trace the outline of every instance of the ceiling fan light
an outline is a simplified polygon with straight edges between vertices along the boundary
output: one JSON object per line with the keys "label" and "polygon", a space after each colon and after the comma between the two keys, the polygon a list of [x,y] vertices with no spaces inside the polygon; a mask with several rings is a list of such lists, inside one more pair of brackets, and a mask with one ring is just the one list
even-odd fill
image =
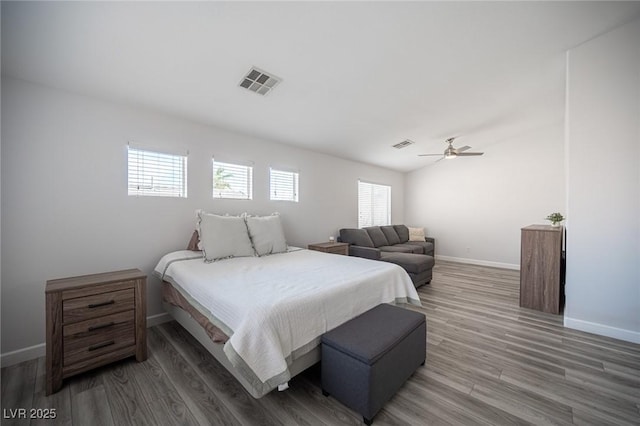
{"label": "ceiling fan light", "polygon": [[446,159],[452,159],[456,158],[457,154],[456,153],[452,147],[450,147],[445,150],[444,157]]}

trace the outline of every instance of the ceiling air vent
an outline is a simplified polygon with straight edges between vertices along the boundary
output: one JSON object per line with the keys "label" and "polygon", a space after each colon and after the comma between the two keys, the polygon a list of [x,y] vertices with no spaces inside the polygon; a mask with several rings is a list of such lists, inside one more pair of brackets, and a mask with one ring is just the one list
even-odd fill
{"label": "ceiling air vent", "polygon": [[401,149],[406,147],[412,144],[414,144],[414,142],[408,139],[405,140],[394,145],[391,146],[397,149]]}
{"label": "ceiling air vent", "polygon": [[267,95],[281,80],[281,79],[263,71],[253,66],[242,80],[239,85],[244,88],[261,95]]}

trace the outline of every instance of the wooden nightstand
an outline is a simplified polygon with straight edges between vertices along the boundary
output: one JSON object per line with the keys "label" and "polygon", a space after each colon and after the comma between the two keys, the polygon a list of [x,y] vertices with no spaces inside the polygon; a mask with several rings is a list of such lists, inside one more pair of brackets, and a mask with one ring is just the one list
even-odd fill
{"label": "wooden nightstand", "polygon": [[135,356],[138,362],[147,359],[146,328],[146,275],[137,269],[119,271],[46,281],[46,395],[52,394],[61,388],[63,379],[130,356]]}
{"label": "wooden nightstand", "polygon": [[344,255],[349,255],[349,243],[333,242],[327,242],[325,243],[320,243],[312,244],[308,245],[308,249],[311,250]]}

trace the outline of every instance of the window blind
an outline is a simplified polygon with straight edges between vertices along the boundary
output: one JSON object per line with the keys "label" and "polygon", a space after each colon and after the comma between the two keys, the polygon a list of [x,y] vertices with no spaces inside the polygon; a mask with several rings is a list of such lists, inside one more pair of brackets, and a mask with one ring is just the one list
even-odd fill
{"label": "window blind", "polygon": [[391,187],[386,185],[382,185],[358,181],[358,212],[359,210],[358,225],[360,228],[370,226],[382,226],[391,224]]}
{"label": "window blind", "polygon": [[270,171],[270,199],[273,200],[298,202],[298,180],[299,176],[297,172],[284,171],[271,168]]}
{"label": "window blind", "polygon": [[214,159],[212,163],[213,165],[213,198],[241,199],[252,200],[252,166],[234,164],[230,163],[219,162]]}
{"label": "window blind", "polygon": [[160,153],[128,147],[128,196],[146,196],[187,197],[187,156]]}

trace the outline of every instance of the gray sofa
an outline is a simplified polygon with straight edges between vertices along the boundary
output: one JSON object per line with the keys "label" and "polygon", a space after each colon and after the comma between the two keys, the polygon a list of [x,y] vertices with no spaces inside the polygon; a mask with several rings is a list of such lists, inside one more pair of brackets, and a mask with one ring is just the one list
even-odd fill
{"label": "gray sofa", "polygon": [[368,227],[360,229],[350,228],[341,229],[339,240],[349,244],[349,255],[394,263],[400,265],[406,270],[416,287],[429,283],[432,277],[432,269],[434,265],[435,239],[426,237],[424,241],[409,241],[409,229],[404,225],[390,225],[388,226],[380,226]]}

